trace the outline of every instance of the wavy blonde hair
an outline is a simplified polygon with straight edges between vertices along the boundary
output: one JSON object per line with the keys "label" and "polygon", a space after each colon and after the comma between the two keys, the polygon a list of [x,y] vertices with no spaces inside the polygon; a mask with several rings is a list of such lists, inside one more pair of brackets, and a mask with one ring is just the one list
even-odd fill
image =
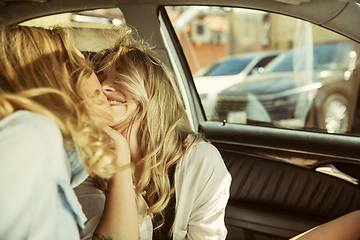
{"label": "wavy blonde hair", "polygon": [[171,186],[169,176],[169,169],[180,161],[192,146],[196,145],[203,140],[200,136],[193,131],[189,122],[175,78],[171,70],[165,65],[160,60],[154,53],[149,45],[143,41],[135,39],[132,29],[128,27],[124,27],[120,36],[121,37],[115,46],[111,49],[106,50],[103,55],[112,56],[105,59],[112,58],[105,62],[99,70],[105,75],[110,72],[116,72],[116,82],[112,83],[130,92],[137,103],[137,110],[124,122],[119,124],[118,129],[131,129],[136,120],[141,119],[140,127],[138,132],[137,139],[142,157],[138,164],[142,166],[141,178],[136,184],[136,193],[139,199],[140,194],[145,193],[144,197],[149,207],[143,206],[149,216],[157,215],[162,217],[160,223],[156,223],[158,228],[164,224],[164,210],[174,192],[174,186]]}
{"label": "wavy blonde hair", "polygon": [[48,29],[15,25],[1,27],[0,32],[0,120],[18,110],[29,110],[47,116],[56,122],[60,129],[64,138],[64,145],[70,147],[77,147],[81,155],[85,169],[103,178],[110,178],[117,170],[115,152],[108,147],[112,145],[110,138],[94,126],[90,119],[89,113],[85,102],[96,99],[86,98],[82,85],[88,78],[92,72],[83,59],[75,52],[75,48],[70,39],[69,32],[59,27]]}

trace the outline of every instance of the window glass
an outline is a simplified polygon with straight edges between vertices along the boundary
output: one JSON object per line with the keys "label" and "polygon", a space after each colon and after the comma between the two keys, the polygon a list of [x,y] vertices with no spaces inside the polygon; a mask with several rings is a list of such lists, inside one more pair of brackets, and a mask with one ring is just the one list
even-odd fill
{"label": "window glass", "polygon": [[[240,73],[249,63],[252,59],[250,58],[236,58],[232,59],[228,59],[217,63],[213,65],[212,66],[203,76],[218,76],[235,75]],[[202,75],[197,75],[200,76]]]}
{"label": "window glass", "polygon": [[260,11],[225,7],[206,7],[202,6],[176,7],[171,6],[166,9],[181,44],[194,78],[195,84],[208,120],[244,124],[271,126],[286,128],[322,131],[330,133],[358,133],[357,109],[357,99],[360,77],[357,73],[359,45],[341,35],[317,26],[305,21],[278,14]]}

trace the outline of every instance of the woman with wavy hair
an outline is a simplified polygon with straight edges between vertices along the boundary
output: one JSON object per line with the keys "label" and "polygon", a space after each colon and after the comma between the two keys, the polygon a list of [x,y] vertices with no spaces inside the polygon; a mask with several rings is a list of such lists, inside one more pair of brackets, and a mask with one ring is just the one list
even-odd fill
{"label": "woman with wavy hair", "polygon": [[[134,168],[134,182],[137,199],[141,239],[151,239],[154,233],[154,239],[225,239],[227,232],[224,223],[224,211],[229,195],[229,189],[231,178],[217,149],[193,131],[189,121],[173,74],[156,56],[149,46],[142,41],[137,41],[132,37],[132,29],[125,27],[117,44],[111,49],[104,51],[105,57],[101,60],[98,76],[108,100],[114,112],[115,122],[119,123],[115,128],[127,138],[130,148],[131,158]],[[171,219],[172,211],[175,217]]]}
{"label": "woman with wavy hair", "polygon": [[[138,227],[134,194],[130,168],[125,166],[130,164],[129,149],[125,138],[108,126],[113,122],[114,114],[101,90],[101,87],[96,76],[86,63],[84,57],[73,45],[66,31],[61,28],[48,29],[15,25],[2,27],[0,31],[0,155],[1,163],[0,174],[2,195],[0,202],[1,221],[0,228],[0,239],[79,239],[78,225],[83,228],[86,218],[72,188],[81,183],[88,175],[100,177],[109,181],[105,210],[93,239],[104,239],[108,237],[127,239],[138,239]],[[107,207],[120,211],[123,215],[106,211]],[[115,141],[115,150],[111,149]]]}

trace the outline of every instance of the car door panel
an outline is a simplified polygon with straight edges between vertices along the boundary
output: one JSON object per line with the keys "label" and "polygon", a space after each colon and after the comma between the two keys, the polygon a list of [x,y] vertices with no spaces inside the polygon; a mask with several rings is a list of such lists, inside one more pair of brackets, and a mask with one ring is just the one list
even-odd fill
{"label": "car door panel", "polygon": [[[264,239],[265,234],[269,239],[287,239],[320,224],[360,208],[360,188],[355,184],[339,178],[315,171],[315,169],[331,163],[345,173],[351,175],[356,172],[355,178],[359,176],[360,168],[358,156],[358,138],[291,130],[260,127],[204,122],[199,129],[219,150],[232,177],[230,196],[225,219],[229,232],[228,239]],[[348,151],[343,151],[346,144]],[[238,238],[241,234],[245,238]]]}

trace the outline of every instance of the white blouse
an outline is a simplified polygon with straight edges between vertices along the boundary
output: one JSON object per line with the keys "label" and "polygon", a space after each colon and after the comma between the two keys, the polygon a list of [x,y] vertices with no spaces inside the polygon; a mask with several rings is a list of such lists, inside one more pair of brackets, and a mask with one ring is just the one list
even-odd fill
{"label": "white blouse", "polygon": [[[225,208],[229,197],[229,190],[231,182],[231,176],[228,171],[219,152],[212,144],[204,143],[194,146],[177,165],[175,172],[176,215],[173,240],[194,239],[226,239],[227,232],[224,221]],[[144,221],[140,227],[140,234],[142,240],[152,239],[152,226],[149,218]]]}
{"label": "white blouse", "polygon": [[[174,233],[173,240],[196,239],[225,239],[227,232],[224,222],[224,217],[225,209],[229,196],[229,190],[231,181],[231,177],[227,170],[222,158],[218,151],[213,145],[204,142],[193,147],[177,165],[175,170],[176,214]],[[85,223],[85,228],[81,233],[81,240],[90,239],[100,219],[105,203],[105,197],[103,192],[95,187],[90,178],[74,189],[89,221]],[[142,208],[138,207],[138,216],[140,227],[140,234],[141,240],[151,240],[153,233],[153,226],[149,216],[143,217],[145,213]],[[140,195],[142,203],[146,205],[145,200]]]}

